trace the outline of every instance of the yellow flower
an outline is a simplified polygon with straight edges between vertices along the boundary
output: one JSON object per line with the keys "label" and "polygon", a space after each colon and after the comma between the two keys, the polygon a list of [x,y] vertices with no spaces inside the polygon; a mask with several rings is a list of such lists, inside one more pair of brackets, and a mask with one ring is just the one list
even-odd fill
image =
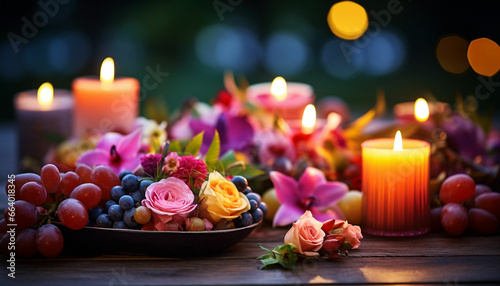
{"label": "yellow flower", "polygon": [[230,221],[238,217],[243,213],[250,209],[250,204],[246,196],[242,193],[238,191],[234,184],[225,178],[218,172],[214,171],[213,173],[210,173],[208,181],[204,182],[201,188],[198,200],[199,204],[199,217],[207,219],[214,224],[223,219]]}

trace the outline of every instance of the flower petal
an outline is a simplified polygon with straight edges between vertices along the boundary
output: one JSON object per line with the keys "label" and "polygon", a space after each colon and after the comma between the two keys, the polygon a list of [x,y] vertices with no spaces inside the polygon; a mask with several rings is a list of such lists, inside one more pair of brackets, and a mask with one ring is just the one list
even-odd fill
{"label": "flower petal", "polygon": [[325,177],[323,172],[318,169],[312,167],[308,167],[301,176],[298,182],[298,187],[300,191],[301,197],[303,199],[312,196],[312,192],[317,185],[320,184],[325,183],[326,181]]}
{"label": "flower petal", "polygon": [[315,218],[320,222],[325,222],[332,219],[343,219],[343,215],[339,209],[331,209],[323,210],[323,211],[317,208],[312,208],[311,211],[314,217]]}
{"label": "flower petal", "polygon": [[132,132],[125,136],[123,136],[116,147],[117,153],[122,157],[120,158],[129,159],[135,157],[137,157],[137,154],[140,148],[141,138],[142,133],[141,135],[142,130],[140,129],[136,129],[136,130]]}
{"label": "flower petal", "polygon": [[120,167],[119,165],[119,169],[120,169],[118,174],[123,171],[126,170],[134,171],[136,168],[140,166],[140,163],[141,161],[139,156],[137,156],[127,160],[122,160]]}
{"label": "flower petal", "polygon": [[272,181],[275,188],[277,197],[279,201],[283,204],[296,205],[300,200],[298,184],[293,178],[276,171],[271,171],[270,174],[271,181]]}
{"label": "flower petal", "polygon": [[117,146],[122,138],[124,136],[120,134],[113,132],[109,132],[105,134],[104,134],[102,138],[100,140],[96,145],[96,149],[100,149],[104,150],[109,153],[113,145]]}
{"label": "flower petal", "polygon": [[348,191],[348,187],[345,183],[339,182],[326,182],[315,186],[313,190],[310,195],[315,198],[314,205],[320,208],[324,208],[332,206],[345,195]]}
{"label": "flower petal", "polygon": [[282,204],[279,208],[275,215],[273,222],[273,227],[280,226],[284,226],[292,223],[296,221],[302,216],[303,212],[303,210],[298,207],[294,205],[288,205]]}
{"label": "flower petal", "polygon": [[109,165],[110,163],[110,154],[108,149],[108,151],[101,149],[93,149],[95,150],[91,150],[87,151],[81,155],[78,159],[76,163],[79,163],[87,165],[91,167],[93,167],[99,165]]}
{"label": "flower petal", "polygon": [[203,131],[205,131],[203,137],[203,141],[200,150],[201,153],[204,154],[206,153],[213,139],[213,137],[215,133],[215,128],[199,120],[192,119],[189,123],[189,127],[191,128],[193,134],[197,134]]}

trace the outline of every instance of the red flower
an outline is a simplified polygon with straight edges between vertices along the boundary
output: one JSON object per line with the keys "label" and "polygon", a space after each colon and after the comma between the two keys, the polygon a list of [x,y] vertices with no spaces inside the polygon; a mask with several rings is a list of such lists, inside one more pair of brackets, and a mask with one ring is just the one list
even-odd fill
{"label": "red flower", "polygon": [[[178,159],[180,159],[179,166],[175,172],[170,175],[182,180],[190,187],[200,188],[207,176],[207,172],[206,165],[201,159],[196,159],[194,156],[191,155],[187,156],[182,156]],[[194,184],[191,186],[191,181]]]}
{"label": "red flower", "polygon": [[156,175],[157,169],[161,160],[162,156],[162,154],[150,154],[141,157],[141,165],[146,173],[152,176]]}

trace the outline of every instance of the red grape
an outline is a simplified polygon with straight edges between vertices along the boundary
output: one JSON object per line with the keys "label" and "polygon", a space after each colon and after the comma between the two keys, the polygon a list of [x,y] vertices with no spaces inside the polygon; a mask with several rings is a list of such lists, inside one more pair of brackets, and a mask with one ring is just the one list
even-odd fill
{"label": "red grape", "polygon": [[42,226],[38,229],[38,233],[36,237],[36,246],[38,250],[43,256],[48,257],[54,257],[60,254],[63,248],[63,238],[62,234],[59,229],[55,226],[51,224],[47,224]]}
{"label": "red grape", "polygon": [[22,173],[24,174],[19,174],[15,176],[14,185],[14,189],[11,188],[13,187],[8,187],[13,185],[9,183],[7,184],[6,185],[6,193],[9,194],[9,189],[11,192],[15,191],[15,197],[16,199],[20,199],[20,191],[23,185],[28,182],[32,182],[30,181],[41,183],[41,179],[39,175],[32,173]]}
{"label": "red grape", "polygon": [[55,165],[51,164],[46,164],[48,165],[43,166],[41,170],[41,175],[40,175],[42,183],[45,187],[48,193],[56,193],[59,189],[61,177],[58,169]]}
{"label": "red grape", "polygon": [[32,257],[36,255],[38,251],[36,244],[36,240],[37,232],[36,230],[31,228],[27,228],[19,232],[16,236],[16,255],[18,255],[23,258],[27,258]]}
{"label": "red grape", "polygon": [[68,198],[60,203],[57,209],[57,214],[62,224],[71,229],[77,230],[85,227],[88,222],[88,213],[86,208],[84,204],[78,200],[73,198]]}
{"label": "red grape", "polygon": [[493,234],[497,233],[498,227],[499,226],[498,219],[494,215],[487,211],[483,209],[477,208],[473,208],[469,210],[469,220],[468,224],[471,229],[478,233],[483,234]]}
{"label": "red grape", "polygon": [[92,182],[91,179],[92,168],[84,164],[77,164],[75,172],[79,175],[82,184],[83,183],[90,183]]}
{"label": "red grape", "polygon": [[33,225],[37,222],[38,216],[37,207],[31,203],[27,202],[23,200],[16,200],[13,206],[9,206],[5,209],[4,213],[4,217],[9,224],[17,224],[16,229],[21,230]]}
{"label": "red grape", "polygon": [[442,208],[441,215],[441,223],[447,233],[453,235],[459,235],[464,232],[467,227],[468,223],[468,215],[466,209],[461,205],[457,203],[448,203]]}
{"label": "red grape", "polygon": [[489,186],[481,184],[476,184],[476,186],[475,191],[473,196],[465,201],[465,206],[469,208],[473,207],[475,203],[475,199],[480,195],[484,193],[491,192],[492,192],[491,188]]}
{"label": "red grape", "polygon": [[462,202],[473,196],[475,189],[475,184],[473,180],[470,176],[463,174],[458,174],[450,176],[446,179],[441,186],[439,195],[441,200],[445,203],[450,203],[452,202],[457,203]]}
{"label": "red grape", "polygon": [[20,199],[31,203],[37,206],[38,206],[45,202],[45,201],[47,197],[47,193],[45,188],[42,184],[35,182],[28,182],[21,187],[20,194]]}
{"label": "red grape", "polygon": [[91,177],[92,183],[96,184],[97,186],[101,188],[102,194],[102,199],[107,201],[111,199],[110,194],[111,189],[115,186],[122,184],[119,178],[110,167],[101,165],[96,167],[92,172]]}
{"label": "red grape", "polygon": [[442,207],[438,207],[431,210],[431,229],[434,230],[439,229],[442,227],[441,222],[441,215]]}
{"label": "red grape", "polygon": [[80,178],[77,173],[71,171],[66,173],[62,176],[60,184],[60,189],[64,195],[68,196],[69,197],[72,191],[79,185],[80,185]]}
{"label": "red grape", "polygon": [[476,207],[479,208],[483,209],[491,213],[496,216],[497,219],[500,220],[500,193],[492,192],[488,192],[490,193],[484,193],[478,196],[475,201],[476,201]]}
{"label": "red grape", "polygon": [[74,189],[71,193],[70,197],[78,200],[84,204],[87,209],[90,209],[96,206],[101,200],[102,196],[102,192],[100,188],[94,184],[90,183],[87,183],[80,185]]}

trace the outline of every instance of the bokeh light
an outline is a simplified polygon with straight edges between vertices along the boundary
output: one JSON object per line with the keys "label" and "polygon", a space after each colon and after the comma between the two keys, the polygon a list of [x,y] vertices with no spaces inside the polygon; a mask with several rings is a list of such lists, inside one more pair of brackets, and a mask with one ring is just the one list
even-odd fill
{"label": "bokeh light", "polygon": [[497,73],[500,68],[500,48],[497,43],[487,38],[480,38],[471,42],[468,49],[467,54],[468,59],[471,66],[476,73],[486,76],[492,76]]}
{"label": "bokeh light", "polygon": [[332,39],[323,46],[321,53],[321,63],[328,73],[334,77],[342,79],[346,79],[351,78],[360,73],[364,65],[364,57],[359,53],[354,52],[350,53],[348,49],[353,48],[351,43],[344,40]]}
{"label": "bokeh light", "polygon": [[304,40],[299,36],[290,32],[279,32],[270,36],[265,45],[265,60],[264,64],[265,66],[271,74],[280,74],[286,76],[292,76],[302,72],[309,59],[310,53],[309,49]]}
{"label": "bokeh light", "polygon": [[355,40],[362,36],[368,26],[368,17],[364,8],[360,5],[351,1],[343,1],[337,3],[332,6],[328,14],[327,19],[328,24],[333,33],[340,38],[348,40]]}
{"label": "bokeh light", "polygon": [[369,44],[366,48],[361,50],[365,59],[365,72],[371,75],[380,76],[389,74],[397,70],[401,66],[405,59],[406,55],[406,47],[403,41],[394,33],[386,31],[387,32],[380,32],[379,34],[372,38]]}
{"label": "bokeh light", "polygon": [[465,39],[461,37],[456,35],[448,36],[442,38],[439,42],[436,49],[436,55],[440,65],[445,70],[452,73],[460,74],[466,71],[470,66],[469,62],[467,58],[467,50],[469,43]]}

